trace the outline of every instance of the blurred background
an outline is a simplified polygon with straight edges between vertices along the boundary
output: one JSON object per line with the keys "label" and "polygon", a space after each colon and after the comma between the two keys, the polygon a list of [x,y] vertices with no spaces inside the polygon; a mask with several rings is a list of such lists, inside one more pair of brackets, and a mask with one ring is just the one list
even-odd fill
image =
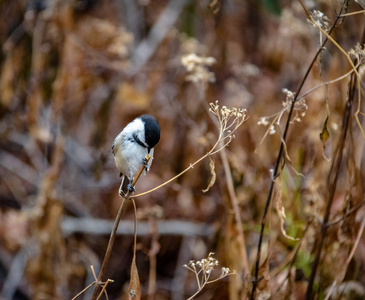
{"label": "blurred background", "polygon": [[[240,126],[229,146],[214,155],[216,181],[209,191],[203,192],[211,180],[210,160],[206,159],[173,182],[147,195],[136,198],[138,214],[137,261],[143,299],[187,299],[198,290],[195,275],[182,266],[192,260],[202,260],[212,251],[219,264],[210,278],[218,278],[224,266],[238,273],[206,286],[196,299],[244,299],[250,294],[261,222],[286,119],[291,92],[296,91],[325,36],[308,19],[299,2],[286,0],[66,0],[1,0],[0,8],[0,299],[70,299],[94,280],[91,267],[98,273],[107,245],[113,222],[121,202],[118,195],[119,177],[111,151],[112,142],[125,125],[144,112],[155,116],[161,126],[161,140],[155,148],[154,160],[150,173],[140,179],[136,187],[137,193],[146,191],[173,177],[208,152],[217,140],[218,130],[208,104],[218,99],[220,105],[247,109],[248,120]],[[286,163],[278,178],[263,240],[261,275],[265,277],[256,291],[257,299],[304,299],[328,195],[327,181],[342,128],[342,120],[347,98],[349,75],[342,79],[322,87],[306,95],[295,110],[287,141]],[[333,299],[365,299],[365,240],[362,235],[363,215],[360,208],[364,200],[364,138],[354,117],[350,124],[338,183],[331,211],[331,219],[336,221],[328,230],[315,287],[318,300],[330,294]],[[114,280],[107,288],[109,299],[127,299],[133,248],[133,205],[128,203],[113,250],[106,277]],[[301,94],[323,83],[341,77],[351,70],[346,56],[328,42],[304,84]],[[365,22],[363,13],[342,18],[332,35],[346,52],[362,41]],[[327,32],[341,8],[343,1],[307,1],[302,1]],[[361,11],[364,2],[348,1],[347,12]],[[354,102],[353,113],[360,107],[365,111],[363,99]],[[81,295],[79,299],[90,299],[90,291]]]}

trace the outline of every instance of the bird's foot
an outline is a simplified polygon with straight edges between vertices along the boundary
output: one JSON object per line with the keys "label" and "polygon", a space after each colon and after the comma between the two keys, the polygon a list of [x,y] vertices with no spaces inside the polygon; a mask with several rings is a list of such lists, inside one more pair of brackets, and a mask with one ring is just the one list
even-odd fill
{"label": "bird's foot", "polygon": [[133,185],[131,184],[133,183],[129,183],[127,186],[127,190],[131,193],[134,193],[135,191],[135,189]]}
{"label": "bird's foot", "polygon": [[[146,172],[149,172],[149,168],[150,168],[148,164],[148,159],[147,161],[146,156],[143,160],[143,165],[145,169]],[[151,159],[150,157],[149,159]]]}
{"label": "bird's foot", "polygon": [[125,192],[120,190],[119,193],[119,194],[122,198],[126,198],[126,193]]}
{"label": "bird's foot", "polygon": [[118,193],[119,193],[119,194],[122,198],[126,198],[126,195],[124,191],[123,192],[123,187],[124,177],[120,185]]}

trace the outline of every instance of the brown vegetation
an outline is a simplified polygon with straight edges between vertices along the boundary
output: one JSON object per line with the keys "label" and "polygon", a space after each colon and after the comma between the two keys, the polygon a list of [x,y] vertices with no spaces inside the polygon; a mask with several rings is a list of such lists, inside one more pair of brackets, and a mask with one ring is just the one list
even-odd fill
{"label": "brown vegetation", "polygon": [[[364,1],[291,1],[265,0],[231,1],[144,0],[118,1],[76,0],[66,1],[34,0],[6,0],[0,3],[0,166],[0,299],[71,299],[79,293],[79,299],[91,299],[115,219],[122,202],[118,194],[119,179],[111,151],[112,140],[132,118],[145,113],[155,116],[161,126],[161,140],[156,146],[152,170],[137,182],[134,199],[137,210],[137,242],[134,246],[134,209],[131,201],[127,200],[103,280],[109,279],[101,299],[138,299],[139,292],[143,299],[259,299],[365,299],[364,183],[365,179],[364,89],[365,35]],[[151,192],[146,192],[181,174],[176,179]]]}

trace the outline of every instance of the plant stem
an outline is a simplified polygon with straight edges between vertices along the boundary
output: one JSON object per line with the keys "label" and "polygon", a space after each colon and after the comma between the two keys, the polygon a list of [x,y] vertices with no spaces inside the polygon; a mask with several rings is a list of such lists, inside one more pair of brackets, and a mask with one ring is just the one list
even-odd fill
{"label": "plant stem", "polygon": [[321,233],[316,251],[316,253],[308,283],[305,300],[309,300],[313,298],[313,286],[315,279],[317,269],[320,261],[321,255],[322,250],[327,231],[331,208],[333,201],[335,193],[341,165],[343,154],[344,147],[350,120],[351,114],[352,105],[355,93],[356,85],[356,77],[353,72],[349,85],[349,94],[344,113],[342,127],[342,132],[337,150],[330,171],[329,170],[328,185],[329,195],[325,213],[321,227]]}
{"label": "plant stem", "polygon": [[[264,212],[261,223],[261,227],[258,245],[257,248],[257,253],[255,265],[255,270],[252,287],[250,298],[252,300],[254,299],[254,297],[258,282],[258,274],[259,270],[261,253],[261,249],[268,210],[271,201],[275,183],[275,179],[279,174],[279,170],[281,163],[284,150],[284,145],[288,133],[291,117],[293,113],[295,104],[298,100],[298,96],[304,84],[307,79],[312,68],[318,56],[327,42],[329,37],[326,37],[321,46],[316,53],[302,80],[299,85],[289,111],[287,120],[286,122],[282,140],[276,162],[276,164],[270,186],[269,191],[264,210]],[[336,26],[336,25],[341,18],[341,14],[348,0],[344,0],[339,14],[333,24],[328,33],[330,35]]]}
{"label": "plant stem", "polygon": [[245,239],[243,230],[242,225],[242,221],[240,213],[240,210],[237,198],[234,189],[233,180],[231,172],[229,165],[226,151],[223,148],[220,153],[226,177],[228,191],[231,202],[232,207],[234,212],[236,229],[238,234],[238,241],[240,245],[239,251],[241,255],[242,259],[242,263],[245,276],[249,273],[249,267],[247,255],[246,250]]}
{"label": "plant stem", "polygon": [[[91,300],[95,300],[97,298],[101,285],[103,281],[103,277],[107,268],[116,236],[116,234],[120,220],[125,208],[126,202],[126,200],[130,199],[131,195],[131,191],[128,191],[125,198],[123,200],[118,211],[110,237],[109,241],[105,255],[102,265],[93,293]],[[145,165],[142,165],[139,171],[133,181],[132,185],[135,186],[139,178],[143,172],[145,168]],[[152,157],[148,156],[144,159],[146,160],[145,164],[147,164],[149,160]]]}

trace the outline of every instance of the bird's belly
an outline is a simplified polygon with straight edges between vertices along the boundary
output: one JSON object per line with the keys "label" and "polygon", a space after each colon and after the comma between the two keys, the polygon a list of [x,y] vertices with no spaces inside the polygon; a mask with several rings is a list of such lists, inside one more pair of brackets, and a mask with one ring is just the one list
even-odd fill
{"label": "bird's belly", "polygon": [[121,173],[125,175],[129,178],[134,178],[138,172],[142,165],[146,154],[148,154],[147,149],[138,145],[136,146],[132,146],[127,149],[120,149],[115,155],[115,162],[118,169]]}

